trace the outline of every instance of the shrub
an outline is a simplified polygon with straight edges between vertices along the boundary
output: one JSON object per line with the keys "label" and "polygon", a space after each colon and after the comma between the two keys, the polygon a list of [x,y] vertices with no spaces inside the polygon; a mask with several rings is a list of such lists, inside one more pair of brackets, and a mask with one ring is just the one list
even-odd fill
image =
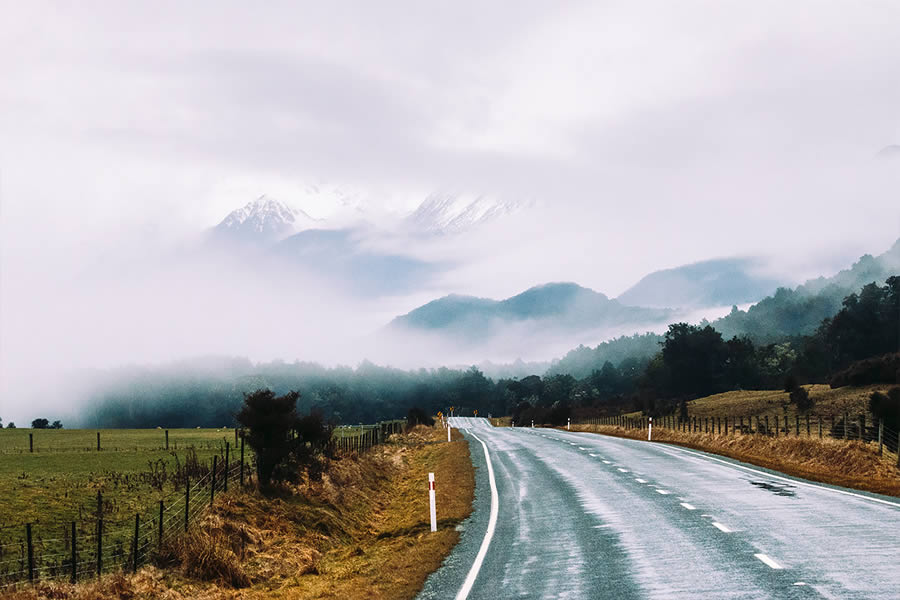
{"label": "shrub", "polygon": [[879,383],[900,383],[900,353],[892,353],[855,362],[845,369],[832,375],[829,381],[831,387],[836,388],[851,385],[855,386]]}
{"label": "shrub", "polygon": [[[869,404],[869,410],[876,418],[884,422],[885,427],[895,432],[900,431],[900,387],[893,387],[886,393],[876,391],[870,395]],[[892,450],[895,450],[894,444],[892,436],[886,436]]]}
{"label": "shrub", "polygon": [[299,392],[292,391],[282,396],[276,396],[272,390],[261,389],[249,394],[245,394],[244,405],[236,417],[237,421],[249,430],[245,438],[255,454],[258,480],[263,487],[270,483],[277,467],[290,456],[293,444],[290,435],[297,422],[296,401],[300,396]]}
{"label": "shrub", "polygon": [[814,405],[814,400],[811,398],[807,389],[799,385],[790,391],[790,401],[797,406],[798,411],[803,412],[809,411]]}

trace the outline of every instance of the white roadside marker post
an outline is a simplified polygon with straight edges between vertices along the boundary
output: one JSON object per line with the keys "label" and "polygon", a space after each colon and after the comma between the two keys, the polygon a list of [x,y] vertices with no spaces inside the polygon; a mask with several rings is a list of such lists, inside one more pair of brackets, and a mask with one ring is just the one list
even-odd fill
{"label": "white roadside marker post", "polygon": [[447,424],[447,441],[450,442],[451,440],[451,428],[449,422]]}
{"label": "white roadside marker post", "polygon": [[648,436],[648,441],[652,441],[652,417],[649,417]]}
{"label": "white roadside marker post", "polygon": [[430,516],[431,532],[437,532],[436,510],[435,487],[435,483],[434,472],[429,473],[429,490],[430,512]]}
{"label": "white roadside marker post", "polygon": [[531,428],[534,428],[534,422],[535,421],[531,420]]}
{"label": "white roadside marker post", "polygon": [[570,430],[570,418],[567,418],[567,430]]}

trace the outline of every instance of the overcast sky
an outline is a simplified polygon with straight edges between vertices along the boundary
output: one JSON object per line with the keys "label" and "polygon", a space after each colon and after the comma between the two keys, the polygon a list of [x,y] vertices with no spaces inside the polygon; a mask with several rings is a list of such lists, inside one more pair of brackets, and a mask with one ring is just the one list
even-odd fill
{"label": "overcast sky", "polygon": [[371,202],[393,211],[413,208],[424,190],[447,189],[539,200],[541,208],[489,236],[443,243],[444,254],[463,258],[442,289],[499,298],[544,281],[573,280],[614,296],[652,270],[717,256],[763,254],[796,279],[845,265],[862,252],[882,253],[900,234],[900,162],[874,159],[880,148],[900,142],[900,2],[880,2],[376,2],[57,2],[0,0],[0,280],[6,299],[7,358],[10,321],[23,321],[8,294],[30,297],[26,285],[130,244],[148,253],[217,223],[228,211],[265,192],[290,202],[291,190],[315,180],[372,189]]}

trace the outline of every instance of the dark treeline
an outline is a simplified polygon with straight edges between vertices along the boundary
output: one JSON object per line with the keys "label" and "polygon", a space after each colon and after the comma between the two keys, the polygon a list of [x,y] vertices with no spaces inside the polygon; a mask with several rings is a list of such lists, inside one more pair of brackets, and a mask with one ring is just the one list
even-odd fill
{"label": "dark treeline", "polygon": [[[892,276],[883,287],[872,283],[845,298],[835,316],[824,318],[810,335],[769,335],[770,343],[757,344],[748,336],[726,338],[712,325],[671,324],[659,343],[657,352],[651,357],[629,357],[618,364],[608,361],[581,379],[558,373],[533,381],[530,388],[536,392],[510,412],[520,423],[537,422],[564,423],[568,416],[600,416],[626,410],[642,410],[652,415],[667,414],[683,409],[684,402],[694,398],[736,389],[794,389],[801,383],[827,382],[833,377],[836,384],[882,382],[899,384],[896,353],[900,348],[900,277]],[[568,359],[609,351],[618,340],[594,350],[581,348],[569,354]],[[625,338],[627,344],[633,344],[636,338]],[[872,357],[883,357],[860,363],[855,363]]]}
{"label": "dark treeline", "polygon": [[[246,394],[265,388],[282,395],[294,390],[300,393],[296,408],[302,415],[315,410],[334,423],[367,423],[406,416],[414,407],[431,414],[455,405],[465,415],[478,408],[480,414],[511,415],[520,422],[530,421],[564,423],[567,417],[610,414],[623,410],[644,410],[653,415],[675,411],[686,400],[727,390],[781,388],[787,382],[824,382],[856,361],[900,350],[900,277],[894,276],[883,287],[872,283],[845,298],[835,316],[824,318],[810,335],[772,335],[766,343],[757,343],[749,336],[725,338],[713,325],[672,324],[664,336],[649,334],[620,338],[592,349],[580,346],[541,377],[488,379],[478,368],[405,371],[364,362],[356,368],[327,368],[316,364],[275,362],[256,364],[244,359],[194,361],[164,368],[124,369],[106,374],[91,394],[91,410],[84,416],[83,426],[118,427],[183,427],[232,425]],[[870,372],[893,381],[897,374],[881,364],[852,372],[852,378],[871,378]],[[591,369],[599,358],[604,362]]]}

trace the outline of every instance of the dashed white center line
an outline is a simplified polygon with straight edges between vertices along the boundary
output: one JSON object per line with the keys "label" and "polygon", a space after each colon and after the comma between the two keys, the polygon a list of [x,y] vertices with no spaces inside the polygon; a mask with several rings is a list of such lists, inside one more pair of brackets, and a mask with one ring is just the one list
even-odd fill
{"label": "dashed white center line", "polygon": [[753,555],[768,566],[773,569],[783,569],[783,567],[771,558],[764,554],[758,553]]}
{"label": "dashed white center line", "polygon": [[606,460],[603,460],[602,462],[607,465],[611,464],[611,462]]}
{"label": "dashed white center line", "polygon": [[618,471],[623,473],[627,473],[628,471],[628,470],[620,468],[618,468]]}
{"label": "dashed white center line", "polygon": [[656,489],[656,492],[663,495],[667,495],[671,493],[670,492],[666,490],[662,489]]}
{"label": "dashed white center line", "polygon": [[696,510],[696,507],[686,502],[682,502],[681,505],[683,507],[688,510]]}
{"label": "dashed white center line", "polygon": [[647,481],[641,478],[636,478],[635,481],[637,481],[639,483],[646,484],[647,482]]}
{"label": "dashed white center line", "polygon": [[580,451],[581,450],[584,451],[588,450],[588,448],[582,447],[578,447]]}
{"label": "dashed white center line", "polygon": [[721,531],[725,533],[729,533],[733,531],[728,528],[728,527],[718,522],[712,522],[712,525]]}
{"label": "dashed white center line", "polygon": [[588,454],[592,457],[600,457],[600,455],[591,453],[592,454]]}

